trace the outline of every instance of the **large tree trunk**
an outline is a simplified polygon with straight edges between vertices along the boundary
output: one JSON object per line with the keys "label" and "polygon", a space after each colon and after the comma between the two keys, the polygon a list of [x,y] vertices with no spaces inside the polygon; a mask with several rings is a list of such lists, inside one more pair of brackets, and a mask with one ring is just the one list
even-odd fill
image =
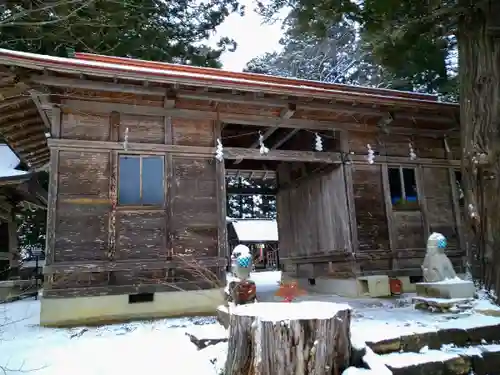
{"label": "large tree trunk", "polygon": [[466,229],[470,230],[467,242],[467,247],[471,263],[479,271],[473,275],[488,288],[500,293],[500,139],[499,135],[500,105],[500,0],[460,0],[461,7],[470,9],[460,17],[458,31],[459,57],[462,148],[462,174],[466,202],[465,217],[467,224]]}
{"label": "large tree trunk", "polygon": [[350,328],[351,312],[348,305],[323,302],[282,303],[260,303],[238,306],[231,312],[229,326],[229,340],[228,355],[225,370],[225,375],[338,375],[349,366],[351,348],[350,337]]}

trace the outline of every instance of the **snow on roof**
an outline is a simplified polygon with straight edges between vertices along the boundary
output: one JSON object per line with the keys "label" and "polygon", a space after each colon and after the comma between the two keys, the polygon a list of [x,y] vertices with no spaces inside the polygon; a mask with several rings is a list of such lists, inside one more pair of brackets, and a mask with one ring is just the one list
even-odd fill
{"label": "snow on roof", "polygon": [[235,231],[239,241],[248,242],[254,242],[258,241],[267,242],[274,242],[278,241],[278,229],[276,220],[257,219],[237,220],[233,219],[231,222]]}
{"label": "snow on roof", "polygon": [[19,166],[20,162],[19,158],[15,154],[8,145],[4,144],[0,144],[0,177],[8,177],[22,175],[28,173],[28,172],[14,169]]}

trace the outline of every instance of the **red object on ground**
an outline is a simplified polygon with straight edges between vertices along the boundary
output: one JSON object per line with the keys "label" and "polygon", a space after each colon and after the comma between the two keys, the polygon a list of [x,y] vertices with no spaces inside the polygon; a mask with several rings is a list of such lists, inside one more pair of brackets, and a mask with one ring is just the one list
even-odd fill
{"label": "red object on ground", "polygon": [[400,295],[402,292],[402,284],[400,280],[396,278],[390,278],[389,281],[390,291],[392,295]]}

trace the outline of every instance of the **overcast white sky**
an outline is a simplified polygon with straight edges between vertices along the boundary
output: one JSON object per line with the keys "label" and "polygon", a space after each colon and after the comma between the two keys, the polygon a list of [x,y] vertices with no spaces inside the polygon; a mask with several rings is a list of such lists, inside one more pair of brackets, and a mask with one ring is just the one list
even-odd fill
{"label": "overcast white sky", "polygon": [[255,9],[254,0],[241,0],[240,2],[246,6],[246,13],[244,17],[234,14],[230,15],[223,24],[219,26],[216,33],[211,39],[211,43],[216,43],[219,38],[223,36],[227,36],[236,40],[238,46],[235,52],[227,52],[221,58],[224,70],[237,71],[242,71],[248,61],[257,56],[279,49],[279,40],[281,36],[281,23],[278,22],[272,25],[263,25],[261,17],[252,10]]}

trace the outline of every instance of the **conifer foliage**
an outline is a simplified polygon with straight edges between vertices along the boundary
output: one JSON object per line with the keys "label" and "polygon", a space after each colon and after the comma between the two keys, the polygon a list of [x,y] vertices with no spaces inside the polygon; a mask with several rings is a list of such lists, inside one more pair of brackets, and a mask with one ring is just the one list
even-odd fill
{"label": "conifer foliage", "polygon": [[48,2],[38,1],[7,1],[0,5],[0,47],[17,50],[51,55],[68,56],[74,51],[179,63],[201,66],[220,67],[219,58],[222,52],[236,48],[235,42],[226,36],[219,41],[217,48],[212,48],[204,43],[217,26],[221,24],[230,13],[237,12],[243,13],[244,9],[236,0],[98,0],[57,0]]}

